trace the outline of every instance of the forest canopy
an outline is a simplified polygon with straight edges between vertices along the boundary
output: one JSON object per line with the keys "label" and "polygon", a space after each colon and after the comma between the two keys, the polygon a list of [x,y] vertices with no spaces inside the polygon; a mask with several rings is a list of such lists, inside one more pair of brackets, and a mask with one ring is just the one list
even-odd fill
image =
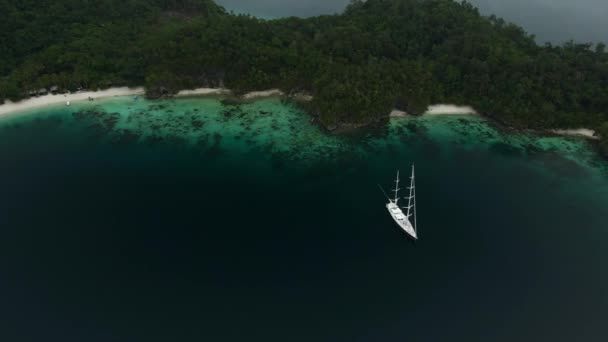
{"label": "forest canopy", "polygon": [[54,86],[66,91],[82,88],[94,89],[120,85],[144,85],[151,95],[164,88],[169,92],[202,86],[224,86],[238,92],[278,87],[285,92],[306,91],[315,97],[309,108],[326,127],[343,123],[366,124],[385,117],[394,106],[414,114],[421,113],[431,103],[469,104],[484,114],[515,127],[530,128],[571,127],[585,126],[605,130],[608,122],[608,54],[603,44],[567,43],[561,46],[539,45],[521,28],[493,16],[483,17],[470,3],[447,0],[379,0],[353,1],[341,15],[267,20],[230,13],[210,0],[0,0],[0,99],[17,100],[26,97],[32,90]]}

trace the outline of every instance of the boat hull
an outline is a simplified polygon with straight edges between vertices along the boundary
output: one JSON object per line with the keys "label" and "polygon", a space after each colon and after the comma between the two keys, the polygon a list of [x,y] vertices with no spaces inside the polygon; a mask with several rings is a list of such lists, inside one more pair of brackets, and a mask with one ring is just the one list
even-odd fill
{"label": "boat hull", "polygon": [[406,216],[398,206],[392,202],[389,202],[386,206],[391,216],[397,225],[409,235],[416,240],[418,238],[415,230],[410,222]]}

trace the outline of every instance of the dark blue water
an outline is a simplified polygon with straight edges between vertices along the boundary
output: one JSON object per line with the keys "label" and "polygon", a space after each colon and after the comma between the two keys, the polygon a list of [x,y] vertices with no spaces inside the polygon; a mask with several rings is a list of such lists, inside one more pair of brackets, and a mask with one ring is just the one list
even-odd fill
{"label": "dark blue water", "polygon": [[[508,341],[605,341],[608,336],[608,248],[608,180],[605,162],[595,158],[589,167],[566,157],[569,148],[591,148],[586,142],[565,140],[564,150],[530,148],[475,141],[475,137],[461,133],[482,128],[456,121],[438,126],[461,132],[449,138],[416,124],[390,129],[337,138],[346,148],[306,159],[268,148],[267,132],[258,130],[243,137],[252,148],[240,153],[225,135],[213,135],[198,145],[178,138],[144,139],[142,131],[106,131],[58,110],[50,115],[4,123],[0,128],[0,337],[4,341],[446,341],[477,340]],[[417,165],[419,242],[412,242],[392,221],[384,207],[385,200],[375,183],[389,187],[397,167],[405,171],[414,159]]]}

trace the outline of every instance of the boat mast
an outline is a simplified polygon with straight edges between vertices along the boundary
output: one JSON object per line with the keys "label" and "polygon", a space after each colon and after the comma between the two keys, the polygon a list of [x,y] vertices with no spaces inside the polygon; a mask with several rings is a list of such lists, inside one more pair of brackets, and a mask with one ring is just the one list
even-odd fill
{"label": "boat mast", "polygon": [[[415,193],[414,172],[414,164],[412,164],[412,176],[410,177],[411,181],[409,189],[410,191],[408,199],[407,215],[408,219],[411,215],[410,213],[413,206],[414,210],[414,219],[415,221],[416,220],[415,211]],[[415,231],[416,223],[414,220],[414,229]],[[414,204],[412,206],[412,199],[414,200]]]}
{"label": "boat mast", "polygon": [[414,196],[414,230],[417,234],[417,226],[416,219],[417,221],[416,208],[416,194],[414,176],[414,162],[412,165],[412,185],[414,188],[413,196]]}
{"label": "boat mast", "polygon": [[395,190],[393,190],[395,193],[395,198],[394,203],[397,204],[398,200],[398,191],[400,190],[398,186],[399,186],[399,171],[398,169],[396,181],[395,180],[396,184]]}

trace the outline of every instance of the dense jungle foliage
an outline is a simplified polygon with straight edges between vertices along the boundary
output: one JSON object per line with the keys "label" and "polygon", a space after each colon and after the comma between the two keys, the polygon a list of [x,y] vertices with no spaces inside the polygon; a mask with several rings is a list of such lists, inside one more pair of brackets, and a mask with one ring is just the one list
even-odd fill
{"label": "dense jungle foliage", "polygon": [[395,107],[419,114],[431,103],[469,104],[484,114],[515,127],[528,128],[573,127],[586,126],[606,132],[608,123],[608,55],[604,45],[568,43],[562,46],[540,45],[519,27],[495,17],[482,17],[470,3],[447,0],[354,0],[341,15],[267,20],[229,13],[209,0],[0,0],[0,98],[15,100],[27,97],[30,91],[55,85],[64,90],[74,90],[80,87],[92,89],[121,85],[145,85],[150,95],[157,95],[163,88],[169,92],[202,86],[224,86],[240,93],[256,89],[279,88],[286,92],[305,91],[314,96],[310,109],[325,126],[369,123],[385,116]]}

